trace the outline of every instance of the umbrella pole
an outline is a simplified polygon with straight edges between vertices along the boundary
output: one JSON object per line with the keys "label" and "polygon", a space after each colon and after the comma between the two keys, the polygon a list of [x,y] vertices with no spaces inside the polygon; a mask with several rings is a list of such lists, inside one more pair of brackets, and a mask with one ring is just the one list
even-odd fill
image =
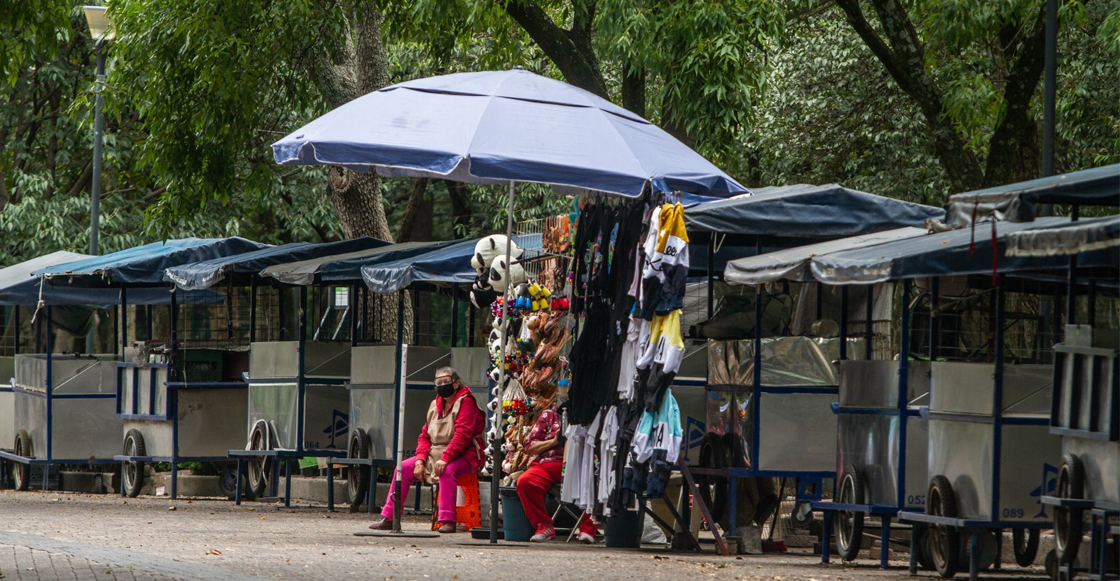
{"label": "umbrella pole", "polygon": [[497,544],[499,492],[501,478],[502,454],[501,448],[504,435],[502,423],[502,389],[505,383],[505,352],[508,339],[507,334],[508,298],[509,294],[511,247],[514,204],[515,182],[510,180],[507,213],[505,260],[505,278],[508,288],[502,293],[503,301],[501,315],[501,349],[499,363],[499,373],[497,402],[491,422],[494,432],[492,443],[492,469],[490,530],[490,543]]}

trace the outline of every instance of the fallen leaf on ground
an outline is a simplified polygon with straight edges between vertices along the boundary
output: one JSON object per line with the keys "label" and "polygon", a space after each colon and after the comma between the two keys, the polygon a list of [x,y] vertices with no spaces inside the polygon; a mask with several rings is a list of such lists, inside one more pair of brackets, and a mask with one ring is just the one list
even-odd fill
{"label": "fallen leaf on ground", "polygon": [[215,549],[211,549],[206,552],[206,555],[217,555],[219,556],[223,554],[219,551],[220,550]]}

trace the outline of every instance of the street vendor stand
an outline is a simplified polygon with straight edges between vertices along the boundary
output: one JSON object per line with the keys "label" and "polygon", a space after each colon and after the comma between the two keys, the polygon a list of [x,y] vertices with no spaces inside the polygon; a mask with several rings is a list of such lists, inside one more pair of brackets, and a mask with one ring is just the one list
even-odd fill
{"label": "street vendor stand", "polygon": [[[14,329],[12,355],[0,357],[0,464],[11,464],[12,485],[19,489],[26,489],[30,481],[30,467],[34,461],[4,459],[3,451],[23,459],[32,458],[34,453],[33,432],[40,436],[34,439],[42,446],[46,444],[47,433],[41,427],[46,418],[28,413],[39,402],[28,398],[51,395],[44,390],[31,392],[16,385],[16,360],[26,356],[23,345],[28,337],[21,336],[22,325],[29,320],[33,322],[32,353],[45,355],[43,343],[43,327],[52,336],[56,331],[53,316],[49,325],[44,325],[49,309],[53,315],[53,307],[92,307],[111,310],[118,301],[118,292],[114,290],[71,289],[40,285],[40,281],[31,277],[31,273],[47,267],[89,258],[88,255],[59,251],[7,267],[0,271],[0,305],[10,307],[8,324]],[[169,298],[166,293],[153,293],[149,291],[137,299],[147,303],[166,303]],[[81,403],[80,399],[76,402],[51,401],[50,410],[66,408],[66,404]],[[0,487],[10,472],[0,466]],[[44,477],[48,476],[49,464],[40,462],[33,465],[43,466]],[[19,414],[18,429],[16,406],[17,399],[25,411]],[[42,310],[34,308],[41,300],[44,306]],[[21,321],[21,311],[28,318]],[[53,341],[51,359],[55,358]]]}
{"label": "street vendor stand", "polygon": [[[821,498],[826,479],[836,477],[836,447],[830,442],[839,420],[830,407],[838,401],[840,377],[831,362],[837,359],[872,359],[877,341],[889,338],[889,329],[876,332],[874,323],[890,321],[889,292],[866,293],[866,316],[857,317],[864,326],[863,332],[849,333],[847,291],[839,301],[829,301],[819,285],[801,285],[798,316],[772,309],[793,282],[813,282],[804,273],[804,261],[813,248],[839,238],[880,233],[884,236],[911,236],[916,228],[945,214],[939,209],[831,185],[797,185],[758,189],[753,195],[703,203],[688,209],[685,223],[697,246],[694,254],[706,253],[707,276],[711,282],[725,268],[724,281],[733,285],[755,285],[750,336],[708,340],[708,439],[733,437],[725,447],[742,450],[741,458],[727,458],[692,471],[724,488],[731,508],[727,528],[733,535],[736,527],[736,483],[740,478],[771,477],[797,479],[794,523],[805,526],[812,517],[810,502]],[[811,323],[826,318],[839,320],[840,337],[811,337]],[[741,260],[728,262],[724,257],[741,258],[751,270],[755,255],[761,271],[769,264],[773,270],[757,277],[735,267]],[[763,294],[761,283],[783,280],[782,289]],[[767,320],[784,326],[791,318],[795,324],[783,331],[762,328]],[[709,283],[709,319],[718,313]],[[837,303],[840,312],[826,312],[825,302]],[[885,232],[902,227],[908,228],[890,235]]]}
{"label": "street vendor stand", "polygon": [[[1014,550],[1018,563],[1032,563],[1038,548],[1038,529],[1049,528],[1050,519],[1039,500],[1049,485],[1058,454],[1058,442],[1045,431],[1050,392],[1048,365],[1039,362],[1049,349],[1019,346],[1012,352],[1019,364],[1006,365],[1009,327],[1026,329],[1027,325],[1037,325],[1035,346],[1045,340],[1046,317],[1027,318],[1006,308],[1010,299],[1020,303],[1032,295],[1053,296],[1053,281],[1025,276],[1023,263],[1004,259],[992,263],[1007,234],[1064,222],[1062,218],[1050,218],[1027,224],[1000,222],[994,227],[999,235],[988,236],[988,222],[975,227],[986,234],[977,237],[970,227],[904,239],[892,243],[831,253],[812,258],[811,269],[816,280],[830,284],[869,284],[887,281],[903,282],[903,306],[899,382],[911,379],[900,364],[910,362],[913,337],[909,309],[926,297],[936,317],[929,330],[930,366],[930,401],[919,413],[929,424],[926,513],[902,510],[897,514],[899,521],[916,525],[912,533],[911,568],[915,568],[923,550],[924,529],[929,526],[928,551],[936,570],[950,578],[965,561],[974,579],[982,569],[999,562],[1001,531],[1010,528],[1015,534]],[[969,305],[986,296],[987,304],[972,313],[986,321],[951,337],[941,330],[946,313],[956,305]],[[857,489],[833,508],[845,512],[860,512],[874,508]],[[980,347],[965,344],[964,333],[980,334]],[[822,532],[822,547],[828,547],[829,521]],[[964,286],[950,298],[946,286]],[[989,328],[990,342],[983,341],[983,328]],[[971,534],[966,541],[957,534],[963,529]],[[1022,343],[1028,332],[1016,337]],[[992,236],[1000,245],[993,249]]]}
{"label": "street vendor stand", "polygon": [[[279,341],[254,341],[250,347],[247,443],[244,450],[229,449],[229,456],[248,463],[248,487],[257,496],[262,496],[267,488],[271,489],[270,497],[278,494],[280,465],[285,469],[285,506],[290,506],[292,464],[303,458],[346,458],[349,441],[349,391],[347,387],[351,377],[352,351],[365,324],[356,313],[367,305],[352,304],[352,297],[361,297],[354,286],[360,283],[361,265],[414,257],[449,244],[448,242],[388,244],[357,251],[271,265],[259,272],[261,279],[281,289],[295,289],[299,297],[298,324],[294,340],[283,336]],[[333,471],[328,471],[328,508],[333,510]],[[331,322],[327,299],[344,312]]]}
{"label": "street vendor stand", "polygon": [[[17,428],[25,431],[17,437],[17,448],[6,458],[21,464],[16,469],[26,475],[31,465],[84,464],[110,464],[120,462],[114,456],[121,446],[121,420],[117,416],[123,385],[120,370],[129,367],[123,345],[118,355],[54,355],[53,310],[49,302],[44,309],[47,329],[45,354],[17,355],[15,384]],[[136,288],[133,304],[170,303],[174,313],[175,297],[163,287],[161,265],[175,264],[177,260],[191,260],[259,248],[258,244],[238,238],[225,239],[183,239],[150,244],[107,255],[45,266],[32,272],[37,278],[22,285],[25,291],[36,288],[42,298],[54,293],[67,294],[79,305],[111,294],[119,300],[118,327],[127,333],[127,288]],[[221,302],[221,296],[206,292],[197,299],[207,302]],[[44,484],[46,488],[48,470],[44,470]],[[122,476],[122,490],[128,477]]]}
{"label": "street vendor stand", "polygon": [[[859,492],[861,506],[841,515],[847,526],[839,526],[838,548],[846,560],[852,559],[862,546],[862,524],[864,513],[882,518],[883,538],[889,538],[890,517],[896,516],[901,507],[911,507],[919,498],[913,491],[925,487],[926,423],[918,416],[917,407],[928,397],[928,366],[891,360],[888,351],[877,356],[872,348],[873,296],[868,296],[865,308],[849,309],[850,287],[840,287],[840,311],[837,347],[816,368],[837,384],[838,392],[831,403],[796,408],[797,401],[787,404],[780,417],[792,417],[797,424],[814,426],[806,437],[823,440],[835,466],[829,475],[837,484],[833,502],[812,502],[811,509],[823,511],[827,527],[836,503],[856,504],[850,497]],[[729,261],[724,277],[731,284],[757,285],[780,282],[815,283],[809,264],[812,258],[839,251],[891,243],[926,234],[923,228],[909,227],[815,244]],[[848,331],[852,321],[864,318],[865,330],[862,345],[850,344]],[[893,307],[893,291],[884,296],[888,310]],[[807,342],[809,338],[779,337],[768,341],[798,340]],[[837,434],[836,446],[823,435]],[[904,318],[908,314],[909,304],[901,305]],[[831,417],[820,417],[825,404]],[[881,559],[886,559],[888,552],[885,543]],[[907,381],[899,381],[901,372],[905,372]],[[816,425],[804,418],[819,418]],[[775,350],[763,339],[766,350]]]}
{"label": "street vendor stand", "polygon": [[[1120,165],[1112,165],[950,197],[949,210],[964,224],[972,214],[996,214],[1010,221],[1031,222],[1042,204],[1058,204],[1070,207],[1071,219],[1051,226],[1027,229],[1007,234],[1003,260],[1046,265],[1057,259],[1066,267],[1048,272],[1066,279],[1066,315],[1061,341],[1054,346],[1053,391],[1049,411],[1049,432],[1061,437],[1061,462],[1057,469],[1056,487],[1048,488],[1041,501],[1053,511],[1058,579],[1071,579],[1080,571],[1087,571],[1090,580],[1117,579],[1120,573],[1117,521],[1120,517],[1120,382],[1117,357],[1120,335],[1114,313],[1120,281],[1120,217],[1079,219],[1089,206],[1114,210],[1120,206]],[[1077,559],[1087,524],[1090,538],[1087,563]],[[1061,315],[1055,300],[1055,319]]]}
{"label": "street vendor stand", "polygon": [[[219,464],[221,490],[230,498],[234,497],[237,478],[227,454],[230,448],[244,445],[246,438],[244,419],[247,415],[248,385],[242,377],[248,358],[247,347],[258,338],[258,322],[273,319],[278,313],[269,312],[270,302],[261,307],[254,275],[266,266],[282,262],[375,247],[386,243],[370,238],[323,244],[295,243],[172,266],[165,270],[166,279],[176,285],[176,294],[225,291],[227,309],[234,309],[233,290],[250,286],[248,333],[228,331],[224,347],[193,348],[177,326],[172,329],[181,365],[173,371],[166,362],[142,355],[131,360],[125,369],[118,415],[123,420],[127,451],[118,458],[138,478],[123,489],[129,494],[137,493],[143,482],[142,463],[165,462],[171,465],[170,495],[174,500],[178,494],[178,465],[184,462],[213,462]],[[151,346],[143,345],[138,350],[151,352]],[[179,299],[179,306],[186,307],[189,301]],[[233,319],[232,313],[227,312],[227,322]],[[121,336],[122,344],[127,345],[127,337]]]}
{"label": "street vendor stand", "polygon": [[[340,165],[351,168],[376,169],[381,175],[435,178],[509,187],[505,239],[512,239],[515,187],[518,181],[548,184],[559,191],[580,193],[594,191],[633,198],[671,192],[696,193],[720,197],[748,192],[745,188],[674,138],[642,118],[589,92],[517,68],[507,71],[454,74],[400,83],[366,95],[309,123],[273,145],[275,161],[285,165]],[[497,401],[489,435],[492,466],[501,467],[502,432],[499,428],[502,406]],[[493,469],[491,541],[497,543],[499,469]],[[511,246],[506,243],[504,275],[509,277]],[[507,345],[506,324],[501,327],[501,345]],[[504,385],[505,367],[500,365],[499,385]],[[503,302],[502,321],[508,313],[508,301]],[[399,530],[399,519],[394,519],[395,530]]]}

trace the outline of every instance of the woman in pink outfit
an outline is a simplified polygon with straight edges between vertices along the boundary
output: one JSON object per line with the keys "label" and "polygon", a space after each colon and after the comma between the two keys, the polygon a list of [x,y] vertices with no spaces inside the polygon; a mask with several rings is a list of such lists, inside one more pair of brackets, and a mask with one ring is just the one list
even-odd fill
{"label": "woman in pink outfit", "polygon": [[[479,408],[469,387],[463,384],[456,371],[451,366],[437,369],[435,382],[437,394],[429,408],[427,419],[418,439],[416,455],[402,463],[402,501],[406,501],[409,490],[416,481],[422,480],[430,484],[439,482],[438,515],[440,533],[456,533],[456,503],[458,478],[476,471],[483,465],[484,447],[482,436],[485,425],[485,416]],[[391,529],[394,510],[391,494],[382,511],[382,517],[369,528],[377,530]]]}

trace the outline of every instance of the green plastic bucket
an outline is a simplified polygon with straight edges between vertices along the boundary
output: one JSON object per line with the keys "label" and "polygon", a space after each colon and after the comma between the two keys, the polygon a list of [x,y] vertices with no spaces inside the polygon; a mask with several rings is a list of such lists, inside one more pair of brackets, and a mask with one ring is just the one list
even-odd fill
{"label": "green plastic bucket", "polygon": [[511,487],[504,487],[500,489],[501,503],[503,514],[503,524],[504,540],[516,542],[528,542],[535,533],[525,514],[515,488]]}

